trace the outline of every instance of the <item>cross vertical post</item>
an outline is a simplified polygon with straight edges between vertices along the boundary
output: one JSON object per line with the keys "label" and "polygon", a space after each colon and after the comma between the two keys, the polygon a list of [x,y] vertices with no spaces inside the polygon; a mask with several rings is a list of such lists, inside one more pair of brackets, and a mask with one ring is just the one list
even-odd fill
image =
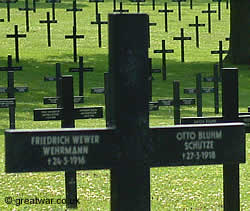
{"label": "cross vertical post", "polygon": [[46,0],[46,3],[51,3],[52,9],[52,19],[55,20],[56,19],[55,16],[55,4],[57,3],[61,3],[61,0]]}
{"label": "cross vertical post", "polygon": [[50,14],[51,13],[47,12],[47,20],[40,20],[40,23],[47,23],[47,33],[48,47],[51,47],[51,26],[50,28],[52,22],[53,23],[57,23],[57,20],[50,20]]}
{"label": "cross vertical post", "polygon": [[[73,80],[72,76],[62,76],[59,83],[60,83],[62,92],[61,99],[62,106],[63,110],[63,118],[61,122],[61,127],[64,128],[74,128],[75,126],[75,121],[73,117],[74,104],[73,99]],[[65,185],[67,204],[67,208],[76,208],[77,206],[76,201],[77,203],[77,188],[76,171],[65,171]]]}
{"label": "cross vertical post", "polygon": [[158,12],[164,12],[165,16],[165,32],[168,32],[168,14],[169,12],[173,12],[173,10],[168,10],[167,7],[167,2],[165,2],[164,5],[164,10],[158,10]]}
{"label": "cross vertical post", "polygon": [[16,62],[19,63],[19,38],[25,38],[26,36],[26,34],[18,34],[18,25],[15,25],[14,28],[14,34],[7,34],[6,37],[9,38],[15,38],[15,48],[16,58]]}
{"label": "cross vertical post", "polygon": [[219,56],[219,69],[220,77],[221,79],[221,74],[223,73],[221,73],[223,66],[223,54],[227,54],[229,51],[227,50],[223,50],[222,41],[219,41],[219,50],[215,51],[211,51],[211,54],[218,54]]}
{"label": "cross vertical post", "polygon": [[[222,103],[223,107],[222,110],[223,118],[226,122],[230,121],[231,122],[236,122],[238,119],[238,113],[239,109],[238,102],[239,99],[238,94],[238,68],[222,68]],[[223,164],[223,181],[224,203],[224,211],[236,210],[240,211],[240,203],[239,170],[239,164],[238,163],[234,164]],[[232,90],[232,92],[228,93],[227,90]]]}
{"label": "cross vertical post", "polygon": [[191,37],[184,37],[184,30],[185,29],[181,28],[181,36],[179,37],[174,37],[173,40],[180,40],[181,42],[181,62],[184,62],[184,51],[185,53],[184,48],[184,41],[187,40],[191,40]]}
{"label": "cross vertical post", "polygon": [[197,15],[195,18],[195,24],[189,24],[190,27],[195,27],[196,29],[196,47],[199,48],[199,27],[203,27],[206,25],[204,24],[199,24],[198,17]]}
{"label": "cross vertical post", "polygon": [[[56,81],[56,96],[57,98],[61,96],[62,92],[61,90],[61,86],[59,82],[59,81],[61,78],[61,67],[60,63],[56,63],[56,76],[54,77],[44,77],[44,81]],[[57,104],[57,108],[62,107],[60,106],[61,102],[59,101],[58,101],[55,103]],[[46,102],[43,104],[47,104]]]}
{"label": "cross vertical post", "polygon": [[14,1],[8,0],[1,0],[0,3],[6,3],[7,15],[7,21],[10,22],[10,5],[11,3],[15,3],[18,1],[16,0],[12,0]]}
{"label": "cross vertical post", "polygon": [[73,0],[73,8],[71,9],[66,9],[67,13],[69,11],[73,12],[73,25],[76,26],[77,25],[76,22],[77,24],[76,17],[76,12],[81,11],[83,10],[78,8],[77,9],[76,0]]}
{"label": "cross vertical post", "polygon": [[212,13],[216,13],[216,10],[211,10],[211,7],[209,2],[208,5],[208,10],[203,10],[202,13],[207,13],[208,15],[208,32],[211,33],[211,15]]}
{"label": "cross vertical post", "polygon": [[174,53],[174,50],[173,49],[169,49],[167,50],[165,46],[165,40],[162,40],[162,49],[160,50],[154,50],[154,53],[161,53],[162,55],[162,76],[163,80],[166,80],[166,74],[167,76],[166,71],[166,53]]}
{"label": "cross vertical post", "polygon": [[119,5],[120,5],[120,8],[119,9],[115,9],[112,11],[117,12],[118,12],[122,14],[122,13],[127,12],[129,12],[129,10],[123,9],[123,4],[121,1]]}
{"label": "cross vertical post", "polygon": [[77,39],[83,39],[84,37],[84,35],[77,35],[76,32],[76,26],[73,26],[73,34],[71,35],[65,35],[65,39],[73,39],[73,52],[74,62],[77,62]]}
{"label": "cross vertical post", "polygon": [[[145,14],[109,14],[109,69],[112,80],[111,87],[111,103],[113,107],[111,111],[111,115],[115,126],[120,133],[119,137],[122,144],[122,149],[119,167],[111,168],[111,211],[117,210],[121,211],[134,210],[150,211],[150,170],[147,164],[147,159],[145,147],[149,130],[148,87],[148,78],[149,74],[148,67],[148,59],[149,17]],[[132,143],[134,146],[132,150],[127,150]],[[136,102],[128,105],[127,100]]]}
{"label": "cross vertical post", "polygon": [[218,2],[218,20],[221,20],[221,0],[213,0],[213,2]]}
{"label": "cross vertical post", "polygon": [[95,22],[93,21],[92,20],[91,24],[97,24],[98,26],[98,45],[100,49],[102,45],[101,32],[101,25],[104,24],[108,24],[108,22],[106,21],[101,21],[101,16],[98,12],[97,17],[97,18]]}
{"label": "cross vertical post", "polygon": [[179,83],[179,81],[174,81],[173,84],[173,96],[174,112],[174,123],[175,125],[179,125],[180,123],[180,102],[179,104],[180,98]]}
{"label": "cross vertical post", "polygon": [[197,117],[202,117],[202,86],[201,82],[202,82],[201,78],[201,74],[199,72],[196,76],[196,91],[197,107]]}
{"label": "cross vertical post", "polygon": [[19,8],[20,11],[25,11],[26,17],[26,32],[29,32],[29,11],[33,10],[33,8],[29,8],[28,1],[29,0],[25,0],[25,7],[23,8]]}
{"label": "cross vertical post", "polygon": [[185,2],[187,0],[172,0],[172,2],[177,2],[178,4],[178,20],[181,21],[181,2]]}
{"label": "cross vertical post", "polygon": [[78,72],[79,74],[79,96],[84,96],[84,72],[92,72],[93,70],[93,68],[88,68],[84,67],[83,61],[83,57],[81,55],[79,58],[79,68],[70,68],[70,70],[68,71],[73,72]]}

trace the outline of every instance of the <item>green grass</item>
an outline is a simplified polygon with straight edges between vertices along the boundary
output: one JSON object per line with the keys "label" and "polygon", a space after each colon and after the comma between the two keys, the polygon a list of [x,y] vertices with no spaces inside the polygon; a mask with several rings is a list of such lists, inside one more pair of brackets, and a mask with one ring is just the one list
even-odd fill
{"label": "green grass", "polygon": [[[30,12],[30,33],[25,32],[25,13],[16,9],[24,6],[24,1],[20,0],[17,4],[11,5],[11,22],[6,22],[6,11],[5,4],[0,4],[0,17],[5,18],[5,22],[0,23],[0,66],[5,66],[8,54],[14,55],[14,39],[6,39],[6,34],[14,34],[14,24],[18,24],[20,33],[26,33],[27,39],[20,39],[20,63],[15,65],[23,65],[23,71],[15,74],[15,86],[29,86],[29,92],[24,94],[17,93],[16,128],[21,129],[48,128],[60,128],[60,121],[38,122],[33,122],[33,109],[51,107],[42,104],[42,98],[46,96],[55,96],[55,82],[45,83],[42,77],[55,74],[55,62],[61,63],[63,74],[70,74],[68,68],[77,66],[73,61],[72,41],[63,39],[65,34],[72,34],[72,12],[65,13],[65,9],[73,7],[71,1],[65,0],[60,4],[56,5],[56,16],[58,24],[52,24],[52,48],[47,48],[47,39],[46,24],[39,24],[39,20],[46,19],[46,11],[51,11],[50,5],[41,1],[37,3],[37,13]],[[167,0],[169,9],[174,9],[174,14],[169,14],[169,33],[164,33],[164,15],[157,13],[158,9],[163,9],[163,1],[157,0],[156,11],[152,11],[151,1],[142,4],[141,11],[150,14],[150,22],[156,22],[158,26],[151,26],[151,47],[148,55],[153,58],[153,68],[161,68],[161,55],[152,53],[154,49],[161,49],[161,40],[165,38],[168,49],[174,49],[176,53],[167,55],[167,81],[162,81],[161,74],[155,74],[153,84],[153,100],[172,97],[172,80],[179,80],[181,85],[181,96],[184,97],[183,88],[195,86],[195,74],[201,72],[205,76],[212,75],[212,65],[219,60],[217,55],[210,55],[210,51],[218,49],[218,41],[223,40],[224,49],[228,49],[228,44],[224,39],[229,36],[229,10],[225,10],[225,4],[222,5],[222,21],[217,21],[217,14],[212,15],[212,34],[207,34],[207,26],[200,29],[200,49],[195,48],[195,29],[187,26],[195,22],[195,15],[199,15],[199,23],[207,23],[207,15],[201,14],[200,10],[206,10],[208,1],[200,0],[194,1],[194,8],[190,11],[188,3],[183,3],[183,21],[179,22],[177,16],[177,4]],[[223,200],[222,166],[196,166],[194,167],[180,167],[158,168],[151,169],[151,198],[152,210],[222,210]],[[0,210],[65,210],[65,205],[7,205],[3,199],[8,196],[15,198],[48,198],[61,199],[65,198],[64,189],[64,172],[40,173],[6,174],[4,170],[4,130],[8,128],[8,109],[0,109]],[[86,1],[78,3],[78,7],[83,8],[84,12],[78,12],[77,16],[78,24],[77,33],[86,35],[84,39],[78,41],[78,56],[84,56],[85,66],[94,67],[94,73],[86,73],[85,88],[86,101],[84,106],[104,105],[104,96],[90,94],[90,87],[103,87],[103,73],[108,71],[108,41],[107,26],[103,26],[102,31],[103,48],[97,48],[97,26],[89,23],[94,20],[95,4]],[[79,210],[110,210],[110,195],[109,170],[103,171],[78,171],[78,196],[80,201]],[[247,111],[249,91],[250,74],[248,66],[236,66],[240,69],[239,78],[239,99],[240,111]],[[250,168],[249,162],[240,165],[241,206],[242,210],[248,210],[250,206],[249,194],[250,190],[249,174]],[[165,126],[173,124],[173,109],[166,107],[150,114],[150,126]],[[174,36],[179,36],[181,26],[185,31],[185,36],[192,36],[192,41],[185,41],[185,63],[180,63],[180,42],[172,40]],[[204,116],[214,115],[213,100],[213,94],[207,94],[203,99],[203,106]],[[76,127],[105,127],[105,120],[76,120]],[[102,15],[102,20],[107,20],[107,14],[111,12],[113,6],[111,0],[100,3],[99,9]],[[181,116],[196,116],[196,106],[190,107],[182,107]],[[123,6],[131,12],[136,12],[136,4],[126,1]],[[6,87],[6,73],[0,72],[0,87]],[[74,74],[74,88],[76,94],[78,91],[78,74]],[[250,147],[250,142],[247,134],[247,160],[249,159]],[[217,9],[217,4],[212,2],[212,9]],[[224,65],[232,68],[231,64]],[[213,86],[209,82],[206,86]],[[7,97],[4,93],[0,97]]]}

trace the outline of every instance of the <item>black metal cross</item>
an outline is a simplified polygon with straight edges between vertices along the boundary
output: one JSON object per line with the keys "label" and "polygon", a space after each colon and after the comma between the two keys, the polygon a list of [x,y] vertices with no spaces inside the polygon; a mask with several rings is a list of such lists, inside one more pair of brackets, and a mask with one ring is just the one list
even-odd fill
{"label": "black metal cross", "polygon": [[95,2],[95,11],[96,19],[97,21],[97,17],[99,13],[98,7],[98,3],[104,2],[104,0],[89,0],[89,2]]}
{"label": "black metal cross", "polygon": [[96,21],[92,21],[91,24],[97,24],[98,28],[98,45],[100,49],[102,45],[101,32],[101,25],[104,24],[108,24],[108,22],[106,21],[101,21],[101,14],[97,14],[97,18]]}
{"label": "black metal cross", "polygon": [[[50,77],[46,76],[44,77],[44,81],[47,82],[55,81],[56,83],[56,97],[59,97],[61,92],[60,90],[60,86],[59,81],[61,78],[61,67],[60,63],[56,63],[56,76],[54,77]],[[60,102],[58,101],[56,103],[58,108],[59,106],[60,108]],[[47,103],[45,99],[44,101],[44,104],[49,104],[51,103]]]}
{"label": "black metal cross", "polygon": [[25,7],[23,8],[19,8],[20,11],[25,11],[26,13],[26,32],[29,32],[29,11],[33,11],[33,8],[29,8],[28,1],[29,0],[25,0]]}
{"label": "black metal cross", "polygon": [[181,12],[181,2],[186,2],[186,0],[172,0],[172,2],[177,2],[178,4],[178,20],[181,21],[181,15],[182,17]]}
{"label": "black metal cross", "polygon": [[40,23],[47,23],[47,33],[48,47],[51,47],[51,26],[50,28],[51,23],[57,23],[57,20],[50,20],[50,14],[51,13],[47,12],[47,20],[40,20]]}
{"label": "black metal cross", "polygon": [[193,9],[193,2],[194,1],[190,0],[190,9]]}
{"label": "black metal cross", "polygon": [[14,34],[7,34],[6,37],[9,38],[15,38],[15,48],[16,58],[16,62],[19,63],[19,38],[26,38],[26,34],[18,34],[18,25],[15,25],[14,28]]}
{"label": "black metal cross", "polygon": [[83,11],[81,8],[77,8],[76,1],[77,0],[73,0],[73,8],[71,9],[66,9],[67,13],[68,11],[73,12],[73,25],[76,26],[77,25],[76,22],[76,12]]}
{"label": "black metal cross", "polygon": [[173,81],[173,99],[162,99],[158,100],[158,101],[159,106],[174,106],[174,123],[175,125],[179,125],[180,123],[180,106],[183,105],[195,105],[195,99],[193,98],[180,98],[180,90],[179,92],[180,82],[178,81]]}
{"label": "black metal cross", "polygon": [[[59,80],[59,84],[61,92],[59,97],[61,102],[60,108],[36,109],[34,111],[34,121],[44,121],[57,120],[61,120],[61,128],[75,128],[75,119],[84,119],[103,118],[103,107],[92,107],[74,108],[73,85],[73,80],[72,76],[62,76]],[[77,208],[77,186],[76,171],[72,170],[65,170],[65,179],[67,208]],[[47,162],[54,162],[54,159],[53,159]]]}
{"label": "black metal cross", "polygon": [[123,9],[123,4],[121,1],[119,5],[120,5],[120,8],[118,9],[114,9],[113,12],[119,12],[121,14],[125,12],[129,12],[129,10],[125,9]]}
{"label": "black metal cross", "polygon": [[55,4],[57,3],[61,3],[61,0],[46,0],[46,3],[51,3],[52,5],[52,19],[55,20]]}
{"label": "black metal cross", "polygon": [[130,0],[133,2],[137,2],[137,13],[140,13],[140,4],[141,2],[145,2],[145,0]]}
{"label": "black metal cross", "polygon": [[[8,55],[8,63],[7,67],[0,67],[0,71],[7,71],[7,81],[8,85],[6,89],[6,87],[1,87],[0,89],[0,93],[7,93],[7,97],[12,99],[15,98],[15,92],[19,92],[21,93],[26,92],[28,91],[28,87],[15,87],[14,84],[14,71],[21,71],[22,69],[22,67],[21,66],[15,67],[12,66],[12,56],[10,55]],[[15,106],[10,106],[9,108],[10,126],[11,129],[15,129]]]}
{"label": "black metal cross", "polygon": [[73,34],[71,35],[65,35],[65,39],[73,39],[73,50],[74,62],[77,62],[77,39],[83,39],[84,37],[84,35],[77,35],[76,32],[76,26],[73,26]]}
{"label": "black metal cross", "polygon": [[226,50],[223,50],[222,41],[219,41],[219,50],[213,51],[211,51],[211,54],[218,54],[219,56],[219,68],[220,78],[221,76],[221,71],[223,67],[223,54],[226,54],[230,51]]}
{"label": "black metal cross", "polygon": [[[249,122],[250,116],[240,115],[239,110],[238,82],[238,68],[223,68],[222,73],[222,117],[215,116],[217,117],[199,117],[191,118],[193,117],[182,118],[181,121],[182,124],[211,124],[227,122],[245,122],[245,133],[250,133],[250,126]],[[223,210],[227,211],[234,210],[240,210],[240,198],[239,175],[239,165],[236,163],[229,163],[223,165],[223,187],[224,203]],[[232,176],[230,172],[234,172]]]}
{"label": "black metal cross", "polygon": [[218,2],[218,20],[221,20],[221,0],[213,0],[213,2]]}
{"label": "black metal cross", "polygon": [[93,70],[93,68],[85,67],[84,68],[83,58],[81,55],[79,58],[79,67],[77,68],[70,68],[69,71],[72,72],[78,72],[79,74],[79,96],[84,96],[84,72],[92,72]]}
{"label": "black metal cross", "polygon": [[218,69],[218,65],[217,63],[213,65],[213,76],[211,77],[205,77],[203,78],[203,82],[213,82],[214,84],[214,102],[215,114],[218,114],[219,112],[219,82],[221,81],[219,77]]}
{"label": "black metal cross", "polygon": [[162,55],[162,74],[163,80],[166,80],[166,74],[167,76],[166,69],[166,53],[174,53],[174,50],[172,49],[166,49],[165,44],[165,40],[162,40],[162,49],[160,50],[154,50],[154,53],[161,53]]}
{"label": "black metal cross", "polygon": [[187,94],[196,94],[197,106],[197,116],[200,117],[202,116],[202,93],[214,93],[214,87],[202,87],[202,78],[201,73],[197,73],[199,74],[196,74],[196,88],[184,88],[184,93]]}
{"label": "black metal cross", "polygon": [[211,10],[211,7],[209,2],[208,5],[208,10],[203,10],[202,13],[207,13],[208,15],[208,32],[211,33],[211,15],[212,13],[216,13],[216,10]]}
{"label": "black metal cross", "polygon": [[32,0],[33,6],[33,12],[36,13],[36,2],[40,0]]}
{"label": "black metal cross", "polygon": [[[78,129],[70,128],[42,130],[5,130],[5,173],[31,172],[66,171],[73,172],[79,170],[110,169],[111,197],[111,211],[141,210],[150,211],[150,167],[224,164],[227,168],[232,165],[239,167],[239,163],[246,163],[246,148],[245,127],[243,123],[228,123],[208,125],[193,125],[166,127],[149,127],[148,84],[148,32],[149,18],[147,14],[109,14],[110,43],[109,62],[109,72],[111,76],[109,80],[110,100],[110,106],[109,127],[103,128]],[[64,99],[70,111],[63,111],[65,124],[70,125],[74,116],[73,101],[68,92],[70,88],[66,86]],[[236,173],[227,169],[226,176],[233,179]],[[229,191],[232,197],[239,197],[239,192]],[[76,184],[73,180],[72,189],[76,188]],[[229,206],[235,202],[231,202],[226,206]],[[54,151],[58,151],[55,157]],[[239,184],[239,180],[233,182]],[[238,210],[234,206],[232,210]]]}
{"label": "black metal cross", "polygon": [[13,1],[9,0],[4,0],[0,1],[0,3],[6,3],[7,13],[7,21],[10,22],[10,5],[11,3],[15,3],[18,1],[16,0]]}
{"label": "black metal cross", "polygon": [[181,62],[184,62],[184,41],[187,40],[191,40],[191,37],[184,37],[184,30],[185,29],[181,28],[181,36],[179,37],[174,37],[173,40],[180,40],[181,42]]}
{"label": "black metal cross", "polygon": [[158,12],[163,12],[165,15],[165,32],[168,32],[168,14],[169,12],[173,12],[173,10],[168,10],[167,7],[167,2],[165,2],[164,5],[164,10],[158,10]]}
{"label": "black metal cross", "polygon": [[195,18],[195,24],[189,24],[190,27],[195,27],[196,29],[196,47],[199,48],[199,27],[203,27],[206,25],[204,24],[199,24],[198,17],[197,15]]}

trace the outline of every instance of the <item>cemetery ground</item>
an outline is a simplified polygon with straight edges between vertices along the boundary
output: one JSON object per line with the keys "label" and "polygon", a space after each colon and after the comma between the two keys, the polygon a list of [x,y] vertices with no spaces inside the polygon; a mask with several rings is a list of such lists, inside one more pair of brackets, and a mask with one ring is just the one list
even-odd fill
{"label": "cemetery ground", "polygon": [[[47,11],[51,12],[51,5],[42,1],[37,2],[37,13],[30,12],[30,31],[26,33],[25,20],[25,14],[17,9],[24,6],[24,1],[20,0],[15,4],[11,4],[11,21],[7,22],[5,4],[0,4],[0,18],[4,18],[5,22],[0,22],[0,66],[6,66],[9,53],[13,56],[13,66],[23,66],[23,71],[15,72],[15,86],[29,86],[29,93],[16,93],[16,129],[27,129],[60,128],[60,121],[33,122],[33,110],[37,108],[51,108],[51,105],[43,105],[43,97],[52,97],[56,95],[55,82],[43,82],[44,76],[55,76],[55,63],[61,63],[61,70],[63,75],[73,75],[75,96],[78,92],[78,73],[69,73],[69,67],[78,67],[78,63],[73,62],[72,40],[65,39],[64,36],[72,34],[72,12],[66,12],[66,8],[72,8],[72,1],[64,0],[56,5],[56,17],[57,23],[51,24],[51,47],[47,47],[47,37],[46,24],[40,24],[39,20],[45,20]],[[210,1],[199,0],[193,1],[193,10],[189,9],[189,1],[182,4],[182,21],[178,21],[177,4],[168,0],[168,7],[175,12],[168,15],[168,32],[164,32],[164,15],[157,11],[164,8],[164,1],[158,0],[154,12],[152,8],[152,1],[141,3],[141,12],[150,14],[150,22],[156,22],[157,26],[151,26],[149,55],[152,59],[153,68],[161,68],[161,55],[152,53],[156,49],[161,49],[162,39],[166,40],[166,49],[174,49],[174,54],[168,54],[166,62],[167,68],[167,80],[163,82],[161,74],[153,74],[153,101],[165,98],[172,98],[172,80],[179,80],[181,97],[194,97],[183,93],[183,89],[189,87],[195,87],[195,74],[201,72],[203,76],[211,76],[214,63],[218,62],[218,55],[211,55],[211,51],[218,49],[219,40],[223,40],[223,49],[228,49],[228,42],[224,39],[229,36],[229,12],[226,8],[225,1],[222,5],[222,20],[218,20],[217,14],[212,14],[212,34],[207,33],[207,15],[200,12],[207,9],[207,2],[211,3],[211,8],[217,10],[217,3]],[[223,210],[223,188],[222,165],[179,167],[151,168],[151,198],[152,210]],[[8,109],[0,109],[0,210],[61,210],[65,209],[65,205],[56,204],[46,205],[9,205],[5,203],[5,197],[12,197],[16,199],[27,198],[52,199],[61,199],[65,198],[64,172],[6,174],[4,168],[4,130],[9,127],[8,116]],[[104,94],[90,94],[91,87],[103,87],[103,73],[108,71],[108,44],[107,25],[102,26],[102,47],[98,48],[97,31],[96,25],[90,25],[91,21],[95,21],[95,3],[78,1],[76,7],[83,8],[83,12],[77,12],[77,34],[84,34],[84,39],[77,40],[78,56],[84,56],[84,67],[94,67],[94,72],[85,73],[85,102],[74,107],[104,106]],[[79,210],[110,210],[110,203],[109,170],[102,170],[98,171],[77,171],[78,198],[80,202],[78,206]],[[246,163],[240,165],[240,178],[241,206],[242,210],[248,210],[250,206],[249,194],[250,190],[250,167],[249,163],[250,153],[250,139],[247,133],[246,150]],[[239,104],[241,112],[247,112],[247,108],[250,104],[250,77],[249,66],[237,66],[239,70]],[[160,107],[159,111],[150,112],[150,126],[164,126],[173,125],[173,107]],[[19,25],[19,33],[26,34],[27,38],[19,38],[20,62],[15,63],[15,54],[14,39],[7,39],[5,35],[14,33],[14,25]],[[76,120],[76,128],[90,128],[105,127],[105,119],[94,119],[90,120]],[[185,63],[180,62],[180,42],[172,39],[180,34],[180,28],[184,28],[184,35],[192,37],[192,41],[185,41]],[[208,94],[203,96],[203,116],[214,116],[213,94]],[[200,48],[196,48],[195,39],[195,31],[193,27],[188,27],[188,24],[195,23],[195,15],[199,15],[199,23],[205,23],[206,27],[200,28]],[[107,21],[107,14],[113,11],[113,1],[105,0],[104,4],[99,2],[99,10],[102,20]],[[181,117],[196,117],[196,105],[181,107]],[[125,0],[123,7],[131,12],[136,12],[136,4]],[[6,72],[0,72],[0,87],[7,87],[7,82]],[[224,64],[225,67],[236,67],[231,64]],[[212,83],[202,83],[206,86],[212,86]],[[0,94],[0,98],[6,98],[6,94]],[[32,7],[31,1],[28,6]]]}

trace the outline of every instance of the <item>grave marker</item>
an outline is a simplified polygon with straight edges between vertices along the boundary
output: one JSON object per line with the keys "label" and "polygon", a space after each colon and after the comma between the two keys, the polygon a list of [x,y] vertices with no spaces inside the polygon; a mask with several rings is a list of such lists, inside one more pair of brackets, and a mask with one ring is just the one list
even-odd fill
{"label": "grave marker", "polygon": [[[59,98],[61,99],[60,108],[40,109],[34,109],[34,121],[62,120],[61,121],[62,128],[75,128],[75,119],[103,118],[103,108],[101,107],[78,108],[74,108],[73,85],[73,80],[72,76],[62,76],[59,81],[61,87],[60,88],[62,92],[60,93],[61,95]],[[65,175],[66,196],[67,202],[67,207],[73,208],[77,207],[76,201],[77,197],[76,178],[76,172],[71,170],[69,171],[66,170]],[[52,158],[50,161],[48,158],[48,163],[56,161]],[[74,203],[68,203],[70,200],[71,202],[73,198]],[[68,162],[73,162],[70,157]]]}
{"label": "grave marker", "polygon": [[29,11],[31,11],[32,10],[33,12],[33,8],[29,8],[28,1],[29,0],[25,0],[25,7],[23,8],[19,8],[19,11],[25,11],[26,17],[26,32],[29,32]]}
{"label": "grave marker", "polygon": [[19,63],[19,38],[26,38],[26,34],[18,34],[18,25],[15,25],[14,28],[14,34],[7,34],[6,37],[9,38],[15,38],[15,50],[16,58],[16,62]]}
{"label": "grave marker", "polygon": [[[61,99],[62,92],[60,84],[60,80],[62,76],[61,75],[61,68],[60,63],[56,63],[56,77],[44,77],[44,81],[48,81],[48,82],[52,81],[56,81],[56,97],[44,97],[43,99],[43,103],[46,104],[57,104],[57,108],[62,107],[60,106],[62,102]],[[82,96],[74,96],[73,99],[74,104],[84,103],[84,97]]]}
{"label": "grave marker", "polygon": [[155,0],[152,0],[152,10],[155,10]]}
{"label": "grave marker", "polygon": [[84,96],[84,72],[92,72],[93,70],[93,68],[88,67],[84,67],[83,61],[83,57],[81,55],[79,58],[79,67],[77,68],[70,68],[70,70],[68,71],[73,72],[78,72],[79,74],[79,96]]}
{"label": "grave marker", "polygon": [[195,99],[193,98],[180,98],[180,93],[179,88],[180,84],[179,81],[173,81],[173,99],[162,99],[158,100],[159,107],[160,106],[173,106],[174,108],[174,123],[175,125],[179,125],[180,123],[180,106],[183,105],[195,105]]}
{"label": "grave marker", "polygon": [[36,13],[36,2],[40,0],[32,0],[33,8],[33,13]]}
{"label": "grave marker", "polygon": [[77,39],[83,39],[84,37],[84,35],[77,35],[76,32],[76,26],[73,26],[73,34],[71,35],[65,35],[65,39],[73,39],[73,52],[74,62],[77,62]]}
{"label": "grave marker", "polygon": [[193,9],[193,2],[194,1],[190,0],[190,9]]}
{"label": "grave marker", "polygon": [[174,53],[174,50],[172,49],[166,49],[165,44],[165,40],[162,40],[162,49],[160,50],[154,50],[154,53],[161,53],[162,55],[162,76],[163,80],[166,80],[166,74],[167,76],[166,69],[166,53]]}
{"label": "grave marker", "polygon": [[186,2],[186,0],[172,0],[172,2],[177,2],[178,4],[178,20],[181,21],[181,15],[182,17],[181,12],[181,2]]}
{"label": "grave marker", "polygon": [[[12,64],[12,56],[10,55],[8,55],[8,63],[7,67],[0,67],[0,71],[7,71],[7,80],[8,86],[7,88],[3,87],[0,88],[0,93],[7,93],[7,97],[10,99],[15,99],[15,92],[20,92],[20,93],[29,91],[28,90],[28,87],[15,87],[14,84],[14,71],[21,71],[22,69],[22,67],[13,67]],[[9,110],[10,127],[11,129],[15,129],[15,105],[10,105]]]}
{"label": "grave marker", "polygon": [[119,12],[121,14],[125,12],[129,12],[129,10],[123,9],[123,4],[121,1],[119,5],[121,6],[119,7],[121,8],[112,10],[115,12]]}
{"label": "grave marker", "polygon": [[84,11],[80,8],[81,9],[77,8],[76,0],[73,0],[73,8],[71,9],[66,9],[67,12],[70,12],[68,11],[73,12],[73,25],[76,26],[77,26],[76,19],[76,12],[82,11]]}
{"label": "grave marker", "polygon": [[[189,124],[193,122],[200,124],[207,123],[228,122],[232,122],[241,121],[246,123],[246,132],[249,133],[250,131],[250,115],[246,116],[244,115],[240,116],[238,112],[239,107],[238,102],[238,68],[222,68],[222,99],[223,117],[215,117],[193,118],[184,118],[180,121],[184,124]],[[240,202],[239,179],[239,165],[235,163],[233,164],[223,164],[223,173],[224,183],[223,187],[224,197],[224,210],[228,211],[233,210],[240,210]]]}
{"label": "grave marker", "polygon": [[164,10],[158,10],[158,12],[163,12],[165,15],[165,32],[168,32],[168,13],[170,13],[174,11],[172,10],[168,10],[167,7],[167,2],[165,2],[164,5]]}
{"label": "grave marker", "polygon": [[50,14],[51,13],[47,12],[47,19],[45,20],[40,20],[40,23],[47,23],[47,33],[48,47],[51,47],[51,26],[50,28],[51,23],[57,23],[57,20],[50,20]]}
{"label": "grave marker", "polygon": [[204,77],[203,80],[205,82],[213,82],[214,84],[214,102],[215,114],[218,114],[219,112],[219,84],[220,80],[218,72],[218,64],[214,64],[213,69],[213,77]]}
{"label": "grave marker", "polygon": [[196,47],[199,48],[199,27],[203,27],[206,25],[204,24],[199,24],[198,17],[197,15],[195,18],[195,24],[189,24],[189,27],[195,27],[196,31]]}
{"label": "grave marker", "polygon": [[218,20],[221,20],[221,0],[213,0],[213,2],[218,2]]}
{"label": "grave marker", "polygon": [[0,101],[0,108],[9,108],[9,128],[11,129],[15,129],[15,113],[16,99],[14,98],[1,98]]}
{"label": "grave marker", "polygon": [[108,22],[106,21],[101,21],[101,15],[99,14],[97,14],[97,19],[94,23],[94,21],[91,22],[91,24],[97,24],[98,28],[98,45],[100,49],[102,45],[101,32],[101,25],[104,24],[108,24]]}
{"label": "grave marker", "polygon": [[208,32],[211,33],[211,15],[212,13],[216,13],[216,10],[211,10],[211,7],[209,2],[208,5],[208,10],[203,10],[202,13],[207,13],[208,15]]}
{"label": "grave marker", "polygon": [[0,3],[6,3],[7,15],[7,21],[10,22],[10,5],[11,3],[15,3],[18,1],[16,0],[11,1],[13,0],[1,0]]}
{"label": "grave marker", "polygon": [[152,82],[154,79],[152,75],[152,73],[161,73],[161,69],[153,69],[152,66],[152,58],[147,59],[150,61],[148,61],[149,63],[149,80],[148,78],[149,82],[149,102],[153,101],[152,100]]}
{"label": "grave marker", "polygon": [[180,40],[181,42],[181,62],[184,62],[184,41],[187,40],[191,40],[191,37],[184,37],[184,30],[185,29],[181,28],[181,36],[179,37],[173,37],[173,40]]}
{"label": "grave marker", "polygon": [[[60,90],[61,88],[59,82],[59,81],[61,77],[61,67],[60,63],[56,63],[56,76],[54,77],[44,77],[44,81],[47,82],[56,81],[56,97],[59,97],[61,94],[61,90]],[[60,107],[59,101],[55,101],[54,103],[53,101],[53,104],[57,104],[57,107]],[[45,99],[44,102],[44,104],[50,104],[49,100],[48,99],[48,103]]]}
{"label": "grave marker", "polygon": [[219,56],[219,69],[220,79],[221,77],[221,70],[223,67],[223,54],[226,54],[230,51],[226,50],[223,50],[222,43],[222,41],[219,41],[219,50],[213,51],[211,51],[211,54],[218,54]]}
{"label": "grave marker", "polygon": [[[118,211],[137,210],[150,211],[150,167],[220,164],[237,164],[245,162],[245,140],[244,125],[240,123],[226,123],[222,124],[163,127],[155,127],[149,128],[148,105],[148,29],[149,17],[145,14],[131,14],[127,15],[109,14],[109,73],[108,78],[109,90],[115,90],[109,93],[110,112],[108,128],[86,129],[28,130],[5,130],[5,171],[9,173],[43,171],[68,171],[98,169],[111,169],[111,211]],[[52,153],[55,147],[62,149],[56,156]],[[193,143],[202,147],[191,147]],[[55,141],[52,147],[50,142]],[[75,162],[70,162],[72,157]],[[228,172],[231,176],[234,172]],[[64,101],[69,101],[67,97]],[[60,162],[65,160],[69,162]]]}
{"label": "grave marker", "polygon": [[141,2],[145,2],[145,0],[129,0],[132,2],[137,2],[137,13],[140,13],[140,4]]}
{"label": "grave marker", "polygon": [[196,88],[184,88],[184,93],[187,94],[196,94],[197,106],[197,116],[200,117],[202,116],[202,94],[205,93],[214,93],[214,87],[202,87],[202,78],[201,73],[197,73],[199,74],[196,74]]}
{"label": "grave marker", "polygon": [[55,4],[57,3],[61,3],[61,0],[46,0],[46,3],[51,3],[52,11],[52,19],[55,20],[56,20],[55,15]]}
{"label": "grave marker", "polygon": [[98,3],[104,2],[104,0],[89,0],[89,2],[95,2],[95,9],[96,19],[97,21],[97,17],[99,13],[98,8]]}

